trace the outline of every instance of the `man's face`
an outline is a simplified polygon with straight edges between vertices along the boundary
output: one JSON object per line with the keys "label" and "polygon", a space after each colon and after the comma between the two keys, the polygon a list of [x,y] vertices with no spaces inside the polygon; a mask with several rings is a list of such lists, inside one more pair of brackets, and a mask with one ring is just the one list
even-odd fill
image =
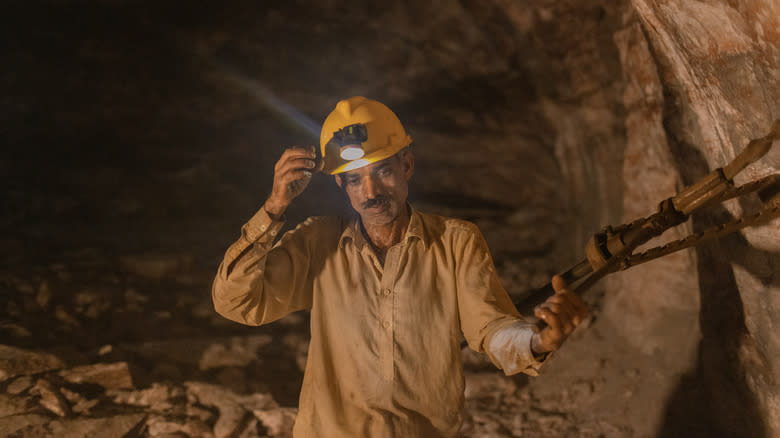
{"label": "man's face", "polygon": [[408,191],[408,183],[413,173],[414,163],[414,158],[411,152],[407,150],[403,150],[397,154],[386,159],[355,170],[342,173],[336,179],[339,186],[344,189],[353,207],[361,217],[364,226],[387,225],[394,221],[402,213],[405,208]]}

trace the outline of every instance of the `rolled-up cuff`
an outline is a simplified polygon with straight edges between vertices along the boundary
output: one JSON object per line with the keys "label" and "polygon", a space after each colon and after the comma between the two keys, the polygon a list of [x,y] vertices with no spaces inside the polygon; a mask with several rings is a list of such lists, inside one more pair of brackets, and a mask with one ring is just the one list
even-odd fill
{"label": "rolled-up cuff", "polygon": [[267,237],[273,240],[279,232],[283,226],[284,222],[283,220],[273,220],[263,207],[242,227],[242,233],[245,239],[250,242],[255,242],[263,237]]}
{"label": "rolled-up cuff", "polygon": [[492,362],[507,375],[512,375],[522,372],[534,376],[538,375],[538,371],[546,360],[550,357],[549,353],[539,359],[535,358],[531,348],[532,337],[538,330],[534,325],[524,321],[518,321],[512,324],[504,326],[495,331],[485,342],[485,349]]}

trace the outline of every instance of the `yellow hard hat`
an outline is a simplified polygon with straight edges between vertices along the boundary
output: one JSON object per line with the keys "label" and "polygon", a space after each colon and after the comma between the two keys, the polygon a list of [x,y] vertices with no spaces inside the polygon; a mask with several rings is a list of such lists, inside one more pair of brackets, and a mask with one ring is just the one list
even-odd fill
{"label": "yellow hard hat", "polygon": [[356,96],[339,102],[323,123],[320,139],[320,146],[324,164],[323,173],[336,174],[360,168],[392,156],[412,142],[411,138],[405,131],[397,116],[386,106],[380,102],[360,96]]}

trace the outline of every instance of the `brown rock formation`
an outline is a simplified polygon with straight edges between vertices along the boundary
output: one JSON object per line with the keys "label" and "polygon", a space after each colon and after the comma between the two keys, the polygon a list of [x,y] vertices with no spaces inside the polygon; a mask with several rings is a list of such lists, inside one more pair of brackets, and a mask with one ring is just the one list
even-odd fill
{"label": "brown rock formation", "polygon": [[[512,294],[522,296],[583,256],[583,246],[593,232],[654,212],[658,202],[732,159],[751,139],[764,135],[780,111],[780,4],[776,0],[489,1],[285,2],[269,6],[252,1],[213,2],[198,8],[183,2],[94,2],[85,8],[59,2],[7,2],[0,21],[5,66],[0,73],[0,142],[10,146],[9,159],[0,161],[0,394],[0,433],[25,436],[107,428],[120,435],[287,436],[306,354],[306,318],[296,315],[268,328],[245,330],[214,315],[209,301],[209,281],[220,255],[270,189],[272,165],[285,145],[315,142],[311,131],[339,98],[357,93],[378,98],[396,109],[415,141],[418,162],[411,198],[420,209],[475,220],[489,241],[501,277]],[[476,354],[466,355],[468,379],[466,436],[697,436],[780,437],[780,223],[776,222],[614,275],[588,294],[596,315],[589,327],[575,334],[537,379],[500,377]],[[289,213],[293,222],[305,216],[343,210],[343,199],[329,179],[319,177]],[[756,196],[712,209],[662,237],[666,241],[729,220],[758,206]],[[780,145],[738,177],[738,184],[779,171]]]}

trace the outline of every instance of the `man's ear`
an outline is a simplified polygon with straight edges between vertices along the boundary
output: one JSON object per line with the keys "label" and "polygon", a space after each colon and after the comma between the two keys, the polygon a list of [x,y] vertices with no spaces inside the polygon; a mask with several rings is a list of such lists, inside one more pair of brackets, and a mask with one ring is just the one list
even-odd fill
{"label": "man's ear", "polygon": [[333,175],[334,178],[338,186],[343,189],[341,174],[340,174]]}
{"label": "man's ear", "polygon": [[406,180],[409,181],[414,173],[414,169],[415,161],[414,156],[411,150],[405,149],[402,153],[401,157],[401,161],[402,167]]}

